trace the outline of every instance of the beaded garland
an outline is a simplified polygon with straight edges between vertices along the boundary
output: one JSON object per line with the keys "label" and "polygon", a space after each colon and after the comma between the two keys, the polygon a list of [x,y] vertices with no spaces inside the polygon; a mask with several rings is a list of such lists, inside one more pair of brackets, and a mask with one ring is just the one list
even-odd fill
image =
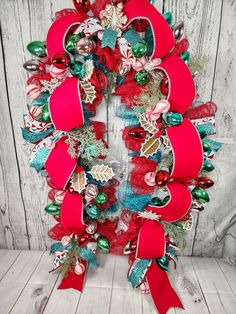
{"label": "beaded garland", "polygon": [[[56,225],[47,233],[54,242],[49,252],[55,257],[52,270],[61,269],[63,279],[58,289],[73,288],[82,291],[88,268],[98,268],[97,252],[128,255],[130,267],[127,276],[133,287],[141,289],[145,293],[150,292],[159,313],[166,313],[170,307],[184,307],[169,282],[167,273],[170,261],[177,262],[177,251],[183,246],[185,230],[191,230],[195,212],[202,211],[209,200],[207,189],[215,183],[207,175],[214,167],[211,161],[222,144],[207,137],[215,133],[215,115],[217,108],[213,102],[202,102],[195,88],[196,68],[191,61],[183,22],[172,23],[172,17],[169,12],[162,15],[146,0],[110,1],[73,0],[75,9],[65,9],[57,13],[45,41],[33,41],[26,47],[35,58],[24,63],[24,67],[31,75],[27,82],[26,94],[31,101],[24,119],[23,138],[34,145],[30,158],[30,165],[46,176],[51,203],[44,210],[55,219]],[[96,107],[102,102],[103,96],[108,102],[111,95],[120,96],[122,104],[116,113],[125,123],[122,137],[131,157],[132,170],[124,181],[119,180],[119,162],[107,158],[109,148],[104,138],[106,127],[103,123],[92,119],[96,114]]]}

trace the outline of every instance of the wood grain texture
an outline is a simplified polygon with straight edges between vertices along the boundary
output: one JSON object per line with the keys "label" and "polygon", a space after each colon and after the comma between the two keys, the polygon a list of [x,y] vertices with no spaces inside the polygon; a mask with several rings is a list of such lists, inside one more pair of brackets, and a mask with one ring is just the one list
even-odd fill
{"label": "wood grain texture", "polygon": [[[52,218],[45,214],[43,209],[47,201],[47,187],[44,179],[33,170],[29,168],[28,160],[31,147],[21,140],[22,113],[26,110],[27,100],[24,92],[27,76],[21,65],[30,58],[30,54],[26,51],[26,45],[33,40],[44,40],[52,20],[56,12],[66,7],[73,7],[72,0],[11,0],[2,2],[0,8],[1,29],[0,70],[3,74],[0,78],[0,208],[0,248],[7,248],[22,249],[29,248],[42,250],[49,247],[51,243],[47,236],[47,232],[54,223]],[[214,164],[216,169],[213,174],[216,186],[209,190],[211,202],[206,208],[205,212],[195,216],[196,228],[187,234],[187,244],[183,254],[189,255],[234,256],[236,248],[236,221],[235,210],[236,206],[235,187],[234,161],[236,157],[236,127],[235,118],[236,112],[234,104],[236,93],[234,86],[236,69],[234,52],[236,47],[235,28],[236,7],[235,1],[227,0],[156,0],[155,6],[161,11],[173,11],[174,23],[183,19],[190,44],[191,55],[206,56],[206,62],[204,71],[198,82],[201,98],[206,101],[212,98],[219,104],[217,119],[218,130],[215,138],[220,138],[225,145],[216,158]],[[114,98],[110,101],[103,103],[98,109],[97,120],[107,123],[107,137],[111,150],[111,154],[120,164],[118,171],[121,181],[125,180],[129,167],[127,151],[121,138],[122,134],[121,130],[124,126],[120,118],[114,116],[120,102],[118,98]]]}

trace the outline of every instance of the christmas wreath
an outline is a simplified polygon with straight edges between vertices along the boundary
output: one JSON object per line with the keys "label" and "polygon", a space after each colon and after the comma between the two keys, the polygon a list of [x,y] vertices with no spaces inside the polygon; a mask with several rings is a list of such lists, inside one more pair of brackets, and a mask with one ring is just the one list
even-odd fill
{"label": "christmas wreath", "polygon": [[[55,241],[49,250],[55,259],[51,271],[61,268],[63,279],[58,289],[74,288],[82,291],[88,268],[98,267],[96,251],[128,256],[129,265],[128,278],[132,286],[152,295],[159,313],[166,313],[170,307],[183,307],[168,278],[167,273],[170,260],[176,263],[177,257],[176,251],[184,245],[184,230],[190,230],[193,222],[192,213],[202,211],[210,198],[206,190],[214,184],[207,174],[215,168],[210,161],[222,145],[206,136],[216,133],[214,116],[218,107],[212,102],[203,103],[198,96],[195,80],[200,67],[198,58],[191,58],[188,49],[189,44],[184,34],[184,22],[172,23],[171,13],[160,14],[148,0],[108,1],[73,0],[75,9],[65,9],[57,13],[47,35],[46,42],[33,41],[26,47],[35,58],[26,62],[23,67],[32,75],[28,79],[26,92],[31,101],[24,119],[23,138],[34,144],[29,164],[46,177],[51,202],[44,210],[55,218],[56,224],[48,233],[50,238]],[[111,95],[120,96],[121,104],[116,113],[126,123],[121,135],[131,160],[132,169],[125,181],[118,180],[117,169],[107,157],[109,147],[104,139],[106,124],[94,120],[96,109],[104,97],[108,100]]]}

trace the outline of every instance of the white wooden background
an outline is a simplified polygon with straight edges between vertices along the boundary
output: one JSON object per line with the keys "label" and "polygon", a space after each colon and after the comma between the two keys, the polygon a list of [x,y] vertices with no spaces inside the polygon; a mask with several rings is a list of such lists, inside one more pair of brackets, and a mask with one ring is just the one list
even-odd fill
{"label": "white wooden background", "polygon": [[[26,108],[27,100],[24,92],[27,75],[21,65],[30,58],[30,54],[26,51],[26,44],[33,40],[44,40],[55,12],[65,7],[72,7],[72,0],[2,0],[0,6],[1,39],[0,54],[0,199],[0,248],[27,249],[46,249],[50,244],[47,234],[48,229],[53,225],[53,220],[42,210],[47,202],[47,187],[44,179],[28,166],[28,160],[30,147],[23,142],[21,137],[22,115]],[[206,56],[207,60],[205,69],[200,81],[200,91],[203,101],[214,99],[219,107],[217,118],[217,138],[223,142],[224,146],[216,158],[215,163],[216,169],[213,176],[216,184],[210,191],[211,201],[203,213],[195,216],[196,227],[187,235],[187,244],[184,254],[188,255],[229,256],[235,256],[236,248],[236,179],[235,169],[236,153],[236,113],[235,108],[236,90],[235,86],[236,74],[236,64],[235,60],[236,46],[236,0],[156,0],[156,5],[161,12],[172,11],[175,22],[184,19],[191,46],[190,50],[192,54]],[[99,119],[108,122],[108,138],[112,151],[123,164],[123,172],[127,171],[128,159],[122,143],[120,130],[122,126],[120,119],[114,117],[115,110],[119,103],[119,99],[115,99],[108,106],[104,104],[99,113]]]}

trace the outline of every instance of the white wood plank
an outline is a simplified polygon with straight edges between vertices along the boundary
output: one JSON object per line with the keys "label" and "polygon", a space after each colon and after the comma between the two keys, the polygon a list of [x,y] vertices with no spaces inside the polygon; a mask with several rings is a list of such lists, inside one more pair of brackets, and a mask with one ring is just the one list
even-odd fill
{"label": "white wood plank", "polygon": [[127,289],[113,288],[112,291],[111,303],[110,308],[110,313],[115,314],[123,313],[136,314],[141,314],[142,312],[142,299],[141,294],[139,290],[131,289],[133,290]]}
{"label": "white wood plank", "polygon": [[[186,257],[180,257],[177,266],[177,270],[174,269],[173,264],[168,274],[170,280],[173,287],[176,291],[180,298],[185,309],[191,313],[209,313],[208,309],[197,278],[191,262],[190,258]],[[183,310],[176,308],[176,313],[183,312]]]}
{"label": "white wood plank", "polygon": [[1,281],[0,285],[4,288],[4,284],[7,283],[21,283],[26,284],[34,271],[40,260],[43,253],[44,252],[36,251],[21,251],[18,257],[9,269],[5,276],[4,277]]}
{"label": "white wood plank", "polygon": [[6,274],[8,270],[17,258],[20,253],[20,251],[16,250],[0,250],[0,280],[2,279],[5,274]]}
{"label": "white wood plank", "polygon": [[[99,313],[103,314],[114,313],[109,311],[111,292],[111,288],[102,288],[86,287],[81,295],[76,313],[80,314],[84,314]],[[119,312],[122,313],[124,312]]]}
{"label": "white wood plank", "polygon": [[42,252],[38,252],[22,251],[18,257],[0,283],[0,296],[1,294],[0,303],[0,310],[1,314],[9,313],[9,312],[14,305],[21,293],[29,279],[36,267],[42,255]]}
{"label": "white wood plank", "polygon": [[[157,312],[157,310],[150,294],[147,295],[143,294],[142,295],[142,313],[145,314],[156,314]],[[174,308],[170,308],[167,313],[170,314],[175,314],[176,312]]]}
{"label": "white wood plank", "polygon": [[129,267],[128,261],[128,257],[124,256],[117,256],[116,258],[113,283],[113,288],[123,288],[132,290],[133,289],[131,285],[128,281],[127,279],[127,275]]}
{"label": "white wood plank", "polygon": [[236,297],[236,267],[235,262],[230,260],[231,259],[216,259],[216,260],[222,271],[226,279],[234,294]]}
{"label": "white wood plank", "polygon": [[50,295],[50,294],[52,287],[48,284],[27,284],[23,291],[21,293],[18,299],[11,310],[11,313],[17,314],[20,313],[24,314],[37,313],[43,313],[43,311]]}
{"label": "white wood plank", "polygon": [[[19,165],[21,186],[25,209],[25,217],[22,216],[22,206],[17,197],[13,197],[9,190],[8,195],[12,198],[11,209],[9,215],[18,216],[14,228],[18,234],[13,238],[20,242],[25,241],[25,228],[21,227],[22,222],[27,223],[30,240],[31,249],[45,249],[49,241],[47,235],[48,228],[54,220],[42,210],[47,202],[47,186],[44,179],[29,167],[28,161],[29,155],[25,153],[25,148],[22,144],[23,142],[20,128],[23,124],[22,115],[26,110],[27,102],[25,91],[27,75],[21,66],[24,62],[32,57],[26,50],[26,45],[33,40],[44,40],[51,21],[50,1],[10,1],[4,2],[4,8],[1,4],[1,21],[2,37],[5,57],[5,61],[10,107],[10,114],[14,131],[14,135],[18,161]],[[5,176],[12,182],[11,189],[17,195],[19,188],[19,183],[17,186],[17,173],[13,165],[10,169],[10,173],[5,172]],[[15,247],[27,247],[23,243]],[[4,119],[8,119],[9,113],[4,115]],[[9,129],[10,124],[8,123],[6,129]],[[8,141],[4,144],[8,147]],[[10,154],[10,158],[15,155]],[[19,210],[16,211],[19,205]]]}
{"label": "white wood plank", "polygon": [[52,263],[52,259],[48,256],[48,252],[44,252],[40,261],[34,271],[34,272],[30,278],[23,291],[20,295],[12,310],[13,313],[31,313],[35,312],[38,313],[42,313],[45,306],[47,302],[51,292],[54,286],[58,276],[58,272],[54,272],[49,274],[48,272],[51,267]]}
{"label": "white wood plank", "polygon": [[89,270],[87,275],[86,284],[87,287],[106,287],[108,288],[112,286],[113,276],[115,264],[115,256],[113,255],[99,254],[98,259],[99,263],[99,267],[97,269],[93,270]]}
{"label": "white wood plank", "polygon": [[[3,44],[2,40],[3,34],[1,28],[0,33],[1,44],[0,45],[0,104],[1,102],[0,111],[0,190],[0,248],[17,249],[29,249],[29,242],[25,217],[25,210],[20,188],[20,179],[15,146],[14,133],[10,113],[10,105],[8,97],[8,90],[9,86],[5,72],[3,48]],[[0,12],[1,24],[3,22]]]}
{"label": "white wood plank", "polygon": [[228,314],[234,314],[236,309],[236,299],[233,295],[232,293],[204,293],[210,312],[211,313],[217,314],[221,314],[225,313]]}
{"label": "white wood plank", "polygon": [[215,260],[216,259],[205,259],[197,257],[192,257],[191,260],[197,276],[199,282],[201,286],[201,288],[204,294],[207,293],[217,292],[222,293],[231,293],[231,289],[224,276],[219,266]]}
{"label": "white wood plank", "polygon": [[44,313],[47,314],[55,313],[59,314],[70,313],[75,313],[80,297],[81,293],[75,289],[71,289],[59,290],[57,288],[61,282],[61,277],[59,276],[51,294],[47,304],[44,310]]}

